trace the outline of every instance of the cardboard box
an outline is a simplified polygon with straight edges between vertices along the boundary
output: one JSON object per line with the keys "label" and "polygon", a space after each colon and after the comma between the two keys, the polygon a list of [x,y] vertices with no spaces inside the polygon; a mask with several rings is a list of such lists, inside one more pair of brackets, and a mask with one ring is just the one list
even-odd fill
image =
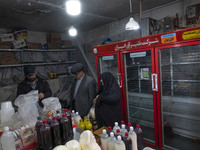
{"label": "cardboard box", "polygon": [[22,48],[27,46],[27,45],[24,39],[20,39],[22,40],[17,40],[13,41],[13,44],[14,48],[18,49],[16,48]]}
{"label": "cardboard box", "polygon": [[47,43],[61,43],[62,42],[61,38],[61,34],[59,33],[46,33]]}
{"label": "cardboard box", "polygon": [[27,39],[28,38],[28,34],[26,30],[19,30],[21,31],[16,31],[14,32],[14,36],[16,40]]}
{"label": "cardboard box", "polygon": [[93,132],[94,135],[96,140],[97,144],[101,145],[101,136],[103,132],[103,129],[107,129],[105,130],[108,131],[108,128],[104,126],[105,127],[102,127],[99,129]]}
{"label": "cardboard box", "polygon": [[1,52],[0,57],[0,65],[14,64],[18,64],[19,62],[17,58],[16,57],[15,52]]}
{"label": "cardboard box", "polygon": [[0,37],[1,41],[14,41],[14,36],[11,32],[10,34],[0,34]]}
{"label": "cardboard box", "polygon": [[0,49],[10,49],[11,47],[11,42],[0,42]]}
{"label": "cardboard box", "polygon": [[41,43],[36,43],[30,42],[26,42],[29,49],[41,49],[42,46]]}

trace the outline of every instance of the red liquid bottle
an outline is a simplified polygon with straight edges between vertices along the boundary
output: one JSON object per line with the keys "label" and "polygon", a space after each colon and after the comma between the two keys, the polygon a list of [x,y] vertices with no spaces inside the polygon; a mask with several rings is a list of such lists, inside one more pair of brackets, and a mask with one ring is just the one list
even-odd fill
{"label": "red liquid bottle", "polygon": [[137,124],[135,130],[135,132],[137,136],[137,142],[138,150],[143,150],[143,138],[142,129],[141,129],[139,124]]}
{"label": "red liquid bottle", "polygon": [[71,115],[68,110],[68,109],[63,110],[65,111],[65,113],[69,120],[69,126],[70,130],[69,128],[70,132],[69,130],[70,134],[69,132],[70,136],[69,134],[71,140],[72,138],[73,140],[74,134],[72,124]]}
{"label": "red liquid bottle", "polygon": [[42,142],[41,138],[40,129],[43,124],[42,119],[41,121],[41,116],[38,116],[37,119],[36,125],[35,125],[37,136],[38,147],[41,148],[42,148]]}
{"label": "red liquid bottle", "polygon": [[128,130],[129,133],[130,129],[130,128],[132,125],[130,121],[128,124],[127,130]]}
{"label": "red liquid bottle", "polygon": [[62,117],[59,110],[57,110],[56,113],[56,118],[59,122],[59,124]]}
{"label": "red liquid bottle", "polygon": [[123,137],[124,145],[125,143],[126,150],[132,150],[132,141],[130,137],[129,136],[128,132],[126,132],[125,135],[125,137]]}
{"label": "red liquid bottle", "polygon": [[66,117],[66,114],[63,114],[60,122],[61,126],[61,135],[62,139],[61,137],[62,141],[62,144],[64,144],[70,140],[70,136],[69,138],[70,132],[69,133],[70,129],[69,122],[70,124],[68,117]]}
{"label": "red liquid bottle", "polygon": [[53,117],[51,123],[52,137],[53,146],[61,145],[61,141],[60,130],[60,124],[58,120],[56,120],[56,117]]}
{"label": "red liquid bottle", "polygon": [[45,119],[44,121],[43,119],[43,124],[40,129],[41,138],[42,144],[42,150],[52,150],[52,139],[51,132],[51,128]]}
{"label": "red liquid bottle", "polygon": [[108,126],[108,132],[107,133],[110,137],[110,133],[113,132],[114,133],[111,126]]}

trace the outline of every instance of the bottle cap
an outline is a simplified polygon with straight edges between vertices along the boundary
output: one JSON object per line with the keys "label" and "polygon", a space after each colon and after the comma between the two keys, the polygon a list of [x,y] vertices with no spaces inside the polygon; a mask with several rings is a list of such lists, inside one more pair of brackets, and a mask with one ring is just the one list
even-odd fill
{"label": "bottle cap", "polygon": [[127,138],[129,136],[128,132],[126,132],[125,135]]}
{"label": "bottle cap", "polygon": [[121,135],[117,136],[117,140],[121,141],[121,136],[119,136]]}
{"label": "bottle cap", "polygon": [[119,133],[120,133],[120,129],[117,129],[116,132]]}
{"label": "bottle cap", "polygon": [[76,112],[77,115],[80,115],[78,114],[80,113]]}
{"label": "bottle cap", "polygon": [[62,114],[62,117],[66,117],[66,114]]}
{"label": "bottle cap", "polygon": [[57,109],[56,113],[60,113],[59,109],[58,111]]}
{"label": "bottle cap", "polygon": [[136,128],[140,128],[140,125],[138,124],[137,123]]}
{"label": "bottle cap", "polygon": [[68,112],[68,109],[64,109],[64,112]]}
{"label": "bottle cap", "polygon": [[53,117],[52,120],[56,120],[56,117]]}
{"label": "bottle cap", "polygon": [[113,129],[112,128],[111,126],[108,126],[108,129],[109,131]]}
{"label": "bottle cap", "polygon": [[113,137],[114,135],[114,133],[112,131],[110,134],[110,137]]}
{"label": "bottle cap", "polygon": [[130,130],[131,131],[133,131],[133,127],[131,125]]}
{"label": "bottle cap", "polygon": [[121,127],[124,129],[125,127],[125,125],[123,123]]}
{"label": "bottle cap", "polygon": [[129,122],[128,125],[129,127],[132,126],[131,122]]}
{"label": "bottle cap", "polygon": [[74,109],[73,111],[72,109],[72,113],[75,113]]}
{"label": "bottle cap", "polygon": [[118,126],[118,122],[115,122],[115,126]]}
{"label": "bottle cap", "polygon": [[105,128],[104,130],[103,128],[103,134],[107,133],[106,132]]}
{"label": "bottle cap", "polygon": [[122,119],[121,124],[125,124],[123,120]]}
{"label": "bottle cap", "polygon": [[43,120],[43,124],[46,124],[47,122],[47,120]]}
{"label": "bottle cap", "polygon": [[9,127],[7,125],[5,128],[4,126],[4,131],[9,131]]}
{"label": "bottle cap", "polygon": [[50,117],[51,115],[51,113],[47,113],[47,116]]}
{"label": "bottle cap", "polygon": [[74,128],[78,127],[78,125],[76,124],[74,124],[73,127]]}
{"label": "bottle cap", "polygon": [[39,116],[38,115],[37,120],[41,120],[41,116]]}

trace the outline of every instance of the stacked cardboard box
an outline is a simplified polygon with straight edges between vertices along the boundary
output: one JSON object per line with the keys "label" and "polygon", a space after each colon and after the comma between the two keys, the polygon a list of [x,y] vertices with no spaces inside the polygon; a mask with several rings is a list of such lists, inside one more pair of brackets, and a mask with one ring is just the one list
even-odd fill
{"label": "stacked cardboard box", "polygon": [[1,52],[0,59],[0,65],[14,64],[18,64],[19,62],[17,58],[16,57],[15,52]]}

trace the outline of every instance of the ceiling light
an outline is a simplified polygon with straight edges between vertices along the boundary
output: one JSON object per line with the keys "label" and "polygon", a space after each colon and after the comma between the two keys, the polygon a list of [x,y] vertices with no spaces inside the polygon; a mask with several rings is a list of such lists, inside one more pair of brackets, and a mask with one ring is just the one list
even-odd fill
{"label": "ceiling light", "polygon": [[138,22],[135,21],[133,17],[131,17],[129,21],[126,25],[125,29],[128,30],[135,30],[139,29],[139,25]]}
{"label": "ceiling light", "polygon": [[[128,30],[135,30],[139,29],[139,25],[138,22],[135,21],[133,17],[131,17],[128,23],[126,24],[125,29]],[[132,3],[131,0],[129,1],[130,3],[130,12],[132,16]]]}
{"label": "ceiling light", "polygon": [[69,30],[70,31],[68,31],[70,36],[76,36],[77,34],[77,32],[76,27],[75,29],[72,25]]}
{"label": "ceiling light", "polygon": [[66,10],[68,14],[75,16],[75,15],[79,15],[81,10],[81,5],[79,0],[68,0],[66,3]]}

